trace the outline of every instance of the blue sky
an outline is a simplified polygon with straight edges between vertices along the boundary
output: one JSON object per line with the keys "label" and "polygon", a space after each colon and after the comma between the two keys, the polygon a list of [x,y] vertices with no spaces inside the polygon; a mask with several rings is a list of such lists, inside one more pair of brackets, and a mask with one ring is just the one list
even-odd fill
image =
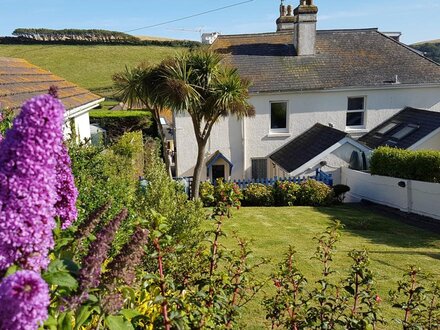
{"label": "blue sky", "polygon": [[[243,0],[109,0],[0,0],[0,35],[10,35],[16,27],[74,28],[96,28],[122,31],[126,31],[175,19],[220,7],[230,5]],[[440,38],[440,0],[314,0],[320,9],[318,28],[323,29],[377,27],[382,31],[403,31],[403,41],[409,43]],[[193,30],[202,29],[207,32],[218,31],[224,34],[267,32],[275,30],[275,21],[278,15],[279,0],[256,0],[252,2],[218,12],[158,27],[133,32],[133,34],[192,39],[199,40],[198,32],[182,31],[178,29]],[[286,0],[287,4],[298,4],[300,0]]]}

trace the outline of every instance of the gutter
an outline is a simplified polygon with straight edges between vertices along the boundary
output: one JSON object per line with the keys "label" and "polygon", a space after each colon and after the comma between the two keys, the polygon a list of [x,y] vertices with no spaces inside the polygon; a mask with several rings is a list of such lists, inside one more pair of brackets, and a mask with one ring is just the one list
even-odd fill
{"label": "gutter", "polygon": [[330,92],[358,91],[373,90],[386,90],[397,89],[420,88],[440,88],[440,83],[429,83],[425,84],[391,84],[379,86],[364,87],[354,86],[326,89],[289,90],[284,91],[280,90],[269,91],[255,92],[250,92],[250,95],[253,96],[273,94],[281,94],[304,93],[310,93],[323,92],[321,93]]}
{"label": "gutter", "polygon": [[67,110],[64,115],[66,121],[74,117],[77,117],[97,107],[101,103],[105,100],[105,98],[101,98],[101,99],[96,100],[79,107],[71,109],[72,110]]}

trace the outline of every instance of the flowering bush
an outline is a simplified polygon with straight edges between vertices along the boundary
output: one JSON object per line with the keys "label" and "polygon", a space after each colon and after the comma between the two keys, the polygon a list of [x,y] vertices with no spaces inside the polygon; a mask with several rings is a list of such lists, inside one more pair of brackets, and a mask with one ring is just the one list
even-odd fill
{"label": "flowering bush", "polygon": [[243,190],[243,206],[274,206],[274,200],[273,187],[262,184],[250,184],[247,188]]}
{"label": "flowering bush", "polygon": [[285,181],[283,182],[277,181],[274,186],[274,197],[275,205],[280,206],[292,206],[296,203],[298,198],[298,194],[300,190],[300,186],[296,183]]}
{"label": "flowering bush", "polygon": [[205,181],[200,183],[200,198],[202,202],[205,207],[210,207],[214,205],[214,185],[212,185],[210,181]]}
{"label": "flowering bush", "polygon": [[327,205],[331,203],[332,197],[332,189],[324,183],[319,182],[315,180],[310,179],[300,184],[300,189],[298,193],[297,202],[298,205],[309,206],[318,206]]}
{"label": "flowering bush", "polygon": [[54,217],[56,213],[55,206],[57,199],[57,193],[54,189],[56,182],[56,161],[61,151],[62,140],[63,136],[61,128],[63,123],[64,109],[59,101],[48,95],[44,95],[35,98],[25,104],[20,114],[15,118],[13,128],[8,130],[4,140],[0,146],[0,209],[5,210],[0,213],[0,272],[15,263],[23,268],[38,271],[48,266],[48,254],[53,245],[52,231],[55,227]]}

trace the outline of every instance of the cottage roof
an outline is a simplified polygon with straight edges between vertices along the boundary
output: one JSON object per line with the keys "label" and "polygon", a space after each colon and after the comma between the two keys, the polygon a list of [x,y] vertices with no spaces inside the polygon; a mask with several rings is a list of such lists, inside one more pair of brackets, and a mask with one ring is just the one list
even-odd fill
{"label": "cottage roof", "polygon": [[363,29],[359,30],[318,30],[316,37],[316,55],[310,56],[296,56],[292,32],[285,32],[238,35],[221,35],[212,46],[214,50],[224,55],[224,62],[237,68],[240,74],[254,82],[249,92],[254,93],[317,90],[341,88],[352,88],[393,86],[397,79],[400,85],[427,84],[440,84],[440,65],[428,59],[407,46],[381,33],[376,29]]}
{"label": "cottage roof", "polygon": [[391,118],[384,122],[367,134],[362,137],[358,140],[373,149],[383,146],[389,146],[403,149],[407,149],[440,128],[440,113],[432,111],[418,109],[407,107]]}
{"label": "cottage roof", "polygon": [[16,110],[20,108],[25,101],[37,95],[47,93],[50,86],[54,85],[58,87],[58,95],[68,111],[102,99],[101,97],[94,94],[87,90],[65,80],[22,59],[12,58],[0,57],[0,108],[8,108],[12,110]]}
{"label": "cottage roof", "polygon": [[269,156],[276,164],[283,168],[286,172],[290,173],[297,169],[322,153],[346,137],[349,134],[338,130],[318,123],[308,130],[288,143],[283,147]]}

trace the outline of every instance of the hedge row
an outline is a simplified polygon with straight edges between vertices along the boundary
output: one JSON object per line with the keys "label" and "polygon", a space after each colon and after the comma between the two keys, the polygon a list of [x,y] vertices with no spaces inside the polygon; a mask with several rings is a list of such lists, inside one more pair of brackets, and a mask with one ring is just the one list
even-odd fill
{"label": "hedge row", "polygon": [[114,39],[108,41],[92,40],[48,40],[44,41],[21,37],[0,37],[0,44],[9,44],[42,45],[52,44],[57,45],[111,45],[117,46],[122,45],[127,46],[151,46],[174,47],[194,48],[199,47],[202,45],[200,42],[188,40],[132,40]]}
{"label": "hedge row", "polygon": [[374,151],[371,160],[371,174],[385,176],[414,180],[430,182],[440,183],[440,151],[415,151],[405,150],[388,147],[382,147]]}
{"label": "hedge row", "polygon": [[[243,206],[260,206],[264,207],[277,206],[323,206],[342,201],[342,195],[350,189],[346,190],[333,189],[323,183],[311,179],[299,184],[288,182],[276,182],[274,186],[269,186],[262,184],[255,183],[250,185],[241,191],[241,202]],[[211,206],[212,198],[214,191],[214,186],[209,182],[205,182],[201,184],[200,195],[201,199],[205,206]]]}
{"label": "hedge row", "polygon": [[107,131],[107,139],[110,141],[115,141],[125,133],[137,131],[142,131],[144,136],[149,136],[156,137],[157,135],[156,125],[153,125],[153,120],[150,112],[146,111],[115,111],[111,110],[107,111],[103,110],[90,111],[90,120],[92,124],[96,124]]}

